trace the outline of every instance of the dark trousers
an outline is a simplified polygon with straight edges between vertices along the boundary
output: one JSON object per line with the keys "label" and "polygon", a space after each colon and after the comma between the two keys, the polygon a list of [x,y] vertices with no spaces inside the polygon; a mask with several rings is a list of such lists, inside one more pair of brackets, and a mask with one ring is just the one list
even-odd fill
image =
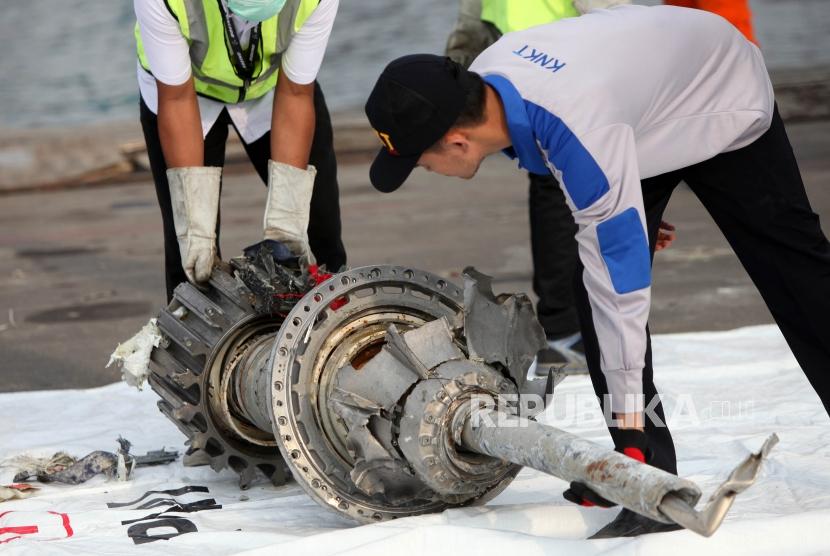
{"label": "dark trousers", "polygon": [[529,203],[531,246],[533,266],[533,289],[538,298],[537,316],[549,339],[571,335],[579,331],[579,322],[572,289],[573,276],[577,266],[578,255],[575,237],[577,228],[562,191],[556,179],[551,175],[530,174]]}
{"label": "dark trousers", "polygon": [[[688,184],[718,225],[761,294],[806,376],[830,415],[830,246],[809,203],[795,158],[776,107],[770,129],[752,144],[735,151],[721,154],[693,166],[644,180],[642,186],[652,257],[660,219],[673,191],[682,180]],[[583,329],[587,361],[596,394],[602,401],[608,389],[599,364],[599,348],[580,266],[574,288]],[[675,452],[669,429],[647,418],[646,427],[651,455],[649,463],[676,474]],[[642,381],[646,405],[658,394],[653,383],[650,338]],[[665,423],[661,405],[657,405],[656,415]],[[612,438],[617,435],[617,429],[610,428]]]}
{"label": "dark trousers", "polygon": [[[336,160],[333,145],[333,135],[330,117],[321,88],[316,83],[314,99],[316,121],[309,161],[317,170],[311,202],[308,232],[310,247],[320,265],[325,265],[327,269],[336,271],[346,264],[346,253],[342,240]],[[140,116],[163,223],[165,259],[165,274],[168,303],[172,297],[175,287],[186,280],[182,265],[174,223],[168,183],[166,173],[167,168],[160,143],[157,118],[142,100],[140,104]],[[224,110],[205,138],[204,166],[224,166],[226,141],[229,133],[228,128],[233,122]],[[270,131],[250,144],[243,144],[248,156],[265,185],[268,180],[268,161],[270,157]],[[219,253],[219,218],[217,218],[217,253]]]}

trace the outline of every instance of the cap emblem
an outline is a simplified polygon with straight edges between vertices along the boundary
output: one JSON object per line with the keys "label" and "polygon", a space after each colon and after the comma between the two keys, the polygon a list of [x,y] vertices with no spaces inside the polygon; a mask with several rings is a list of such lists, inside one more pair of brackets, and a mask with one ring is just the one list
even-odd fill
{"label": "cap emblem", "polygon": [[389,133],[378,132],[380,131],[374,130],[380,139],[384,146],[389,152],[391,154],[397,156],[400,154],[395,148],[391,141]]}

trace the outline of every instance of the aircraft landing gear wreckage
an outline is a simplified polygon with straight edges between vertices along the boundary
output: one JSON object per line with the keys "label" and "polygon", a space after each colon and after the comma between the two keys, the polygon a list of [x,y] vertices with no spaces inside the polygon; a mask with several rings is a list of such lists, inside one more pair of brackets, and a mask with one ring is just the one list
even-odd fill
{"label": "aircraft landing gear wreckage", "polygon": [[754,482],[762,461],[777,439],[773,434],[758,453],[747,455],[701,509],[694,509],[702,494],[696,484],[634,460],[566,432],[534,421],[525,398],[552,390],[552,379],[526,380],[527,370],[545,338],[525,295],[493,295],[489,278],[469,268],[463,289],[429,272],[398,266],[361,267],[326,277],[275,257],[262,246],[226,264],[218,264],[204,289],[185,283],[176,288],[174,299],[157,317],[162,341],[151,353],[149,382],[161,399],[158,407],[188,437],[188,459],[236,471],[245,489],[260,471],[278,486],[292,477],[318,504],[363,523],[441,511],[445,508],[484,503],[505,489],[524,465],[570,481],[582,481],[603,497],[660,522],[675,523],[708,537],[717,529],[736,496]]}

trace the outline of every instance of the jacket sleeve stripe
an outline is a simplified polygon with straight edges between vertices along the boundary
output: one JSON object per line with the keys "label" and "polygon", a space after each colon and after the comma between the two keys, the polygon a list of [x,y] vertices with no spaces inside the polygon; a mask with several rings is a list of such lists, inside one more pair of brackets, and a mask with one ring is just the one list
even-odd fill
{"label": "jacket sleeve stripe", "polygon": [[615,291],[619,294],[627,293],[648,287],[651,282],[651,268],[648,244],[641,221],[636,209],[632,207],[597,225],[597,237],[601,253],[607,267]]}
{"label": "jacket sleeve stripe", "polygon": [[592,205],[609,191],[609,184],[605,175],[593,157],[564,122],[547,110],[531,102],[526,101],[526,111],[537,137],[553,164],[562,174],[562,182],[570,198],[577,210],[582,210]]}

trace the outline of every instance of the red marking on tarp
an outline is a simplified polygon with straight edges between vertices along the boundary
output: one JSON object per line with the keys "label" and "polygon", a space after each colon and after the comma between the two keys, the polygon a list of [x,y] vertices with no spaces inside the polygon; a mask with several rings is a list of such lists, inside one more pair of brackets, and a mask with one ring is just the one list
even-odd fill
{"label": "red marking on tarp", "polygon": [[37,533],[39,530],[35,524],[30,526],[26,526],[6,527],[0,528],[0,534],[12,533],[15,534],[20,534],[20,535]]}
{"label": "red marking on tarp", "polygon": [[[0,540],[0,544],[6,543],[21,538],[25,535],[35,534],[40,532],[37,525],[27,525],[24,526],[0,527],[0,535],[5,534],[13,534],[17,535],[4,540]],[[68,514],[52,511],[46,512],[60,517],[66,534],[66,538],[72,537],[74,534]],[[15,511],[7,511],[0,514],[0,519],[6,515]]]}
{"label": "red marking on tarp", "polygon": [[59,516],[62,518],[62,523],[67,534],[67,538],[71,537],[75,534],[71,526],[68,514],[51,511],[47,512]]}
{"label": "red marking on tarp", "polygon": [[[4,540],[0,540],[0,544],[6,543],[23,537],[22,535],[37,533],[39,531],[37,525],[31,525],[29,526],[0,527],[0,535],[5,534],[15,534],[17,535]],[[7,511],[0,514],[0,518],[12,512],[13,511]]]}

